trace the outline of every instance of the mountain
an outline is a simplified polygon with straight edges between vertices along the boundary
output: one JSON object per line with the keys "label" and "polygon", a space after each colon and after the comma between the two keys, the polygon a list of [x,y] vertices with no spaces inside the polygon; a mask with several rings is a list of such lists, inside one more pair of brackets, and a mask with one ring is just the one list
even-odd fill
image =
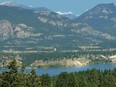
{"label": "mountain", "polygon": [[77,21],[81,21],[82,23],[86,23],[93,27],[95,29],[102,32],[110,34],[116,36],[116,4],[112,3],[108,4],[100,4],[89,10],[76,19],[73,20]]}
{"label": "mountain", "polygon": [[0,5],[9,6],[16,6],[16,3],[11,1],[7,1],[9,2],[4,2],[0,3]]}
{"label": "mountain", "polygon": [[116,36],[108,32],[104,32],[101,30],[95,27],[94,27],[88,23],[86,21],[84,18],[84,14],[77,19],[73,20],[70,19],[48,9],[41,7],[43,8],[37,8],[31,9],[33,8],[27,9],[22,7],[16,6],[0,5],[0,44],[0,51],[2,51],[4,53],[11,53],[13,52],[17,54],[18,53],[28,53],[33,52],[31,53],[42,52],[54,52],[58,51],[63,52],[72,51],[85,50],[101,50],[105,48],[111,48],[115,47],[115,44],[111,44],[115,42],[116,42]]}
{"label": "mountain", "polygon": [[[31,9],[25,9],[20,7],[8,6],[4,5],[0,5],[0,15],[1,25],[3,25],[4,22],[4,24],[6,23],[2,20],[7,20],[12,26],[13,33],[12,37],[8,37],[11,36],[9,32],[8,34],[7,31],[3,31],[3,30],[2,26],[0,27],[0,31],[3,33],[0,33],[2,35],[0,35],[3,41],[0,43],[5,43],[0,45],[2,50],[5,49],[7,50],[12,49],[12,47],[10,48],[2,48],[5,46],[10,44],[11,45],[13,45],[13,48],[17,49],[17,50],[21,49],[25,49],[25,50],[31,47],[31,49],[36,49],[36,46],[41,47],[41,46],[45,47],[49,47],[56,48],[56,47],[61,48],[59,45],[61,44],[64,45],[62,41],[68,42],[68,38],[65,37],[70,33],[69,26],[70,28],[69,23],[71,24],[71,22],[68,18],[60,16],[60,15],[54,12],[40,9],[35,10]],[[6,28],[4,29],[9,31],[11,31]],[[16,46],[21,46],[20,48]],[[39,48],[36,50],[40,49],[42,48]],[[6,35],[6,37],[3,36]]]}
{"label": "mountain", "polygon": [[[95,9],[96,7],[100,9],[104,6],[104,4],[101,4],[92,9],[86,13],[83,14],[79,17],[75,19],[71,19],[65,16],[59,14],[48,9],[43,7],[35,8],[28,8],[28,9],[22,6],[22,7],[15,5],[9,5],[3,4],[1,5],[0,6],[0,60],[4,59],[5,57],[5,62],[8,55],[8,58],[11,57],[18,55],[22,57],[23,58],[23,62],[26,62],[26,64],[29,64],[33,62],[37,63],[38,62],[34,60],[38,60],[40,59],[45,60],[46,64],[49,60],[58,60],[70,58],[85,58],[85,55],[87,55],[87,58],[91,58],[91,57],[95,59],[95,61],[99,61],[99,59],[98,58],[100,58],[100,61],[102,61],[101,57],[97,58],[96,56],[97,52],[99,54],[103,53],[103,54],[107,55],[107,52],[110,52],[112,55],[116,50],[116,44],[115,46],[116,41],[115,30],[113,30],[113,22],[115,25],[115,21],[110,21],[111,23],[107,20],[113,17],[114,17],[115,20],[115,14],[114,16],[113,12],[108,13],[108,15],[112,15],[112,17],[108,16],[108,19],[101,19],[97,15],[101,14],[101,10],[97,12],[99,12],[99,14],[96,13],[97,10]],[[96,17],[98,18],[93,18],[90,20],[88,12],[92,12],[91,11],[93,12],[92,17]],[[105,7],[109,8],[109,5],[109,4],[105,4]],[[110,4],[112,6],[113,6],[111,10],[115,8],[114,4]],[[111,26],[110,30],[104,26]],[[107,22],[109,24],[103,24]],[[76,59],[70,59],[73,61]],[[95,55],[95,57],[92,56]],[[97,24],[99,23],[100,25]],[[101,28],[98,27],[103,27]]]}
{"label": "mountain", "polygon": [[2,20],[1,22],[0,20],[0,36],[3,37],[8,36],[12,36],[13,34],[13,30],[12,26],[10,22],[6,20]]}
{"label": "mountain", "polygon": [[33,7],[31,6],[27,6],[22,4],[18,4],[12,1],[6,1],[8,2],[4,2],[0,3],[0,5],[5,6],[18,7],[24,8],[27,9],[31,9]]}

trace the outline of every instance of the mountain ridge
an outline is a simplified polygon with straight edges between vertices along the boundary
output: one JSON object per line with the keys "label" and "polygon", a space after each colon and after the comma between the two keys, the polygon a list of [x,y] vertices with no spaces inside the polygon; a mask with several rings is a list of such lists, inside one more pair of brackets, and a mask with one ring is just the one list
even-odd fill
{"label": "mountain ridge", "polygon": [[[12,47],[12,43],[14,45],[13,48],[1,48],[1,50],[5,50],[3,49],[10,50],[8,49],[17,50],[26,50],[31,49],[29,50],[39,51],[40,48],[36,48],[39,46],[40,47],[50,47],[49,51],[53,51],[70,50],[85,50],[80,46],[93,46],[93,49],[96,49],[96,46],[99,46],[98,50],[104,49],[105,48],[112,47],[112,42],[114,42],[116,41],[115,32],[113,32],[114,34],[107,32],[101,30],[97,28],[91,24],[89,23],[95,23],[93,22],[87,22],[90,20],[86,19],[86,15],[88,16],[88,12],[94,12],[91,10],[87,11],[87,13],[85,13],[77,18],[77,19],[72,20],[68,18],[58,14],[50,10],[46,9],[45,10],[41,9],[26,9],[22,7],[10,6],[0,5],[0,21],[5,20],[9,21],[12,26],[12,34],[10,38],[9,36],[10,34],[1,41],[1,42],[5,44],[0,45],[4,47],[5,47],[10,44]],[[99,5],[94,8],[99,7],[97,8],[101,9],[100,5]],[[97,13],[95,14],[95,13],[91,15],[93,16],[96,15]],[[18,44],[19,46],[20,44],[21,48],[17,47]],[[96,16],[94,17],[100,17],[98,16],[100,15]],[[4,34],[8,32],[3,32]],[[1,30],[2,33],[2,28],[0,28]],[[90,48],[87,50],[91,50]],[[41,50],[45,50],[47,49],[43,49]],[[100,20],[95,20],[98,21]]]}
{"label": "mountain ridge", "polygon": [[115,25],[116,27],[116,15],[115,17],[116,11],[116,5],[113,3],[109,3],[111,4],[101,4],[97,5],[91,9],[86,12],[76,19],[74,20],[76,21],[80,21],[84,23],[86,23],[93,27],[93,28],[102,32],[108,33],[115,36],[116,34],[115,33],[116,29]]}

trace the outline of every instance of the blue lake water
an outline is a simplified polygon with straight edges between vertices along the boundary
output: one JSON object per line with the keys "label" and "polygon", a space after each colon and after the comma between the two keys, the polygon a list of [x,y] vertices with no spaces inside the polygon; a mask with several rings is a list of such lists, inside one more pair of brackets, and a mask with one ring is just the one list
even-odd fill
{"label": "blue lake water", "polygon": [[[71,67],[67,68],[68,67],[58,68],[54,67],[50,68],[38,68],[36,69],[37,75],[40,75],[48,73],[50,76],[54,76],[60,74],[62,72],[76,72],[85,70],[94,68],[102,70],[109,69],[111,69],[116,68],[116,63],[108,63],[106,64],[97,64],[89,65],[81,67],[77,67],[69,68]],[[8,71],[8,69],[0,69],[0,72]],[[26,72],[30,72],[32,70],[30,69],[26,69]]]}
{"label": "blue lake water", "polygon": [[89,65],[81,67],[67,68],[66,67],[62,68],[38,68],[36,71],[38,75],[46,74],[47,73],[52,76],[60,74],[62,72],[66,72],[64,71],[69,72],[76,72],[85,70],[94,68],[102,70],[109,69],[111,69],[116,68],[116,63],[110,63],[106,64],[97,64]]}

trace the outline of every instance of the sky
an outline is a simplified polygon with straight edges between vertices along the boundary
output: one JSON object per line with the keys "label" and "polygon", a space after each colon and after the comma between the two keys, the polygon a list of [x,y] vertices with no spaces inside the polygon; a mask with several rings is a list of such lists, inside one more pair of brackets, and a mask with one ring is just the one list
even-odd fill
{"label": "sky", "polygon": [[[11,0],[9,1],[13,1],[19,4],[30,5],[28,6],[37,7],[45,7],[53,11],[57,12],[58,11],[63,12],[67,12],[71,13],[71,12],[76,15],[80,15],[85,12],[89,9],[90,9],[99,4],[104,3],[116,3],[116,0]],[[1,2],[5,2],[9,0],[0,0],[0,4]]]}

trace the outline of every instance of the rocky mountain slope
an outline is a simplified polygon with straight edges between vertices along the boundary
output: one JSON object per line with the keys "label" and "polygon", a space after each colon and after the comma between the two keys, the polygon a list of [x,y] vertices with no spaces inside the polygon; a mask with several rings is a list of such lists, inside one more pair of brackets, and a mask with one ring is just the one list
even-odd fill
{"label": "rocky mountain slope", "polygon": [[0,21],[0,37],[8,37],[13,35],[13,28],[11,24],[8,20],[4,20]]}
{"label": "rocky mountain slope", "polygon": [[[6,50],[3,52],[14,52],[12,51],[18,52],[23,50],[24,51],[40,52],[43,51],[51,51],[49,52],[68,50],[83,50],[83,46],[91,47],[87,50],[94,49],[102,49],[105,47],[112,47],[112,42],[115,42],[116,40],[114,29],[115,29],[115,20],[114,22],[115,17],[114,13],[116,9],[114,4],[110,4],[107,6],[111,5],[112,11],[108,10],[109,13],[106,13],[107,10],[103,10],[104,6],[105,5],[99,5],[94,8],[81,16],[75,20],[71,20],[68,18],[58,14],[50,10],[40,8],[32,9],[28,9],[21,7],[17,6],[1,5],[0,6],[0,44],[0,49],[1,51]],[[96,11],[94,12],[97,8],[98,10],[97,14]],[[113,15],[111,18],[109,14]],[[104,14],[99,13],[103,11],[103,13]],[[97,24],[100,22],[100,25]],[[107,18],[104,17],[108,16],[107,17]],[[110,31],[112,30],[113,32]]]}
{"label": "rocky mountain slope", "polygon": [[86,23],[93,27],[95,29],[103,32],[106,33],[116,36],[116,32],[115,34],[116,30],[116,4],[112,3],[108,4],[100,4],[89,10],[76,19],[74,20],[79,21],[80,21],[84,23]]}

